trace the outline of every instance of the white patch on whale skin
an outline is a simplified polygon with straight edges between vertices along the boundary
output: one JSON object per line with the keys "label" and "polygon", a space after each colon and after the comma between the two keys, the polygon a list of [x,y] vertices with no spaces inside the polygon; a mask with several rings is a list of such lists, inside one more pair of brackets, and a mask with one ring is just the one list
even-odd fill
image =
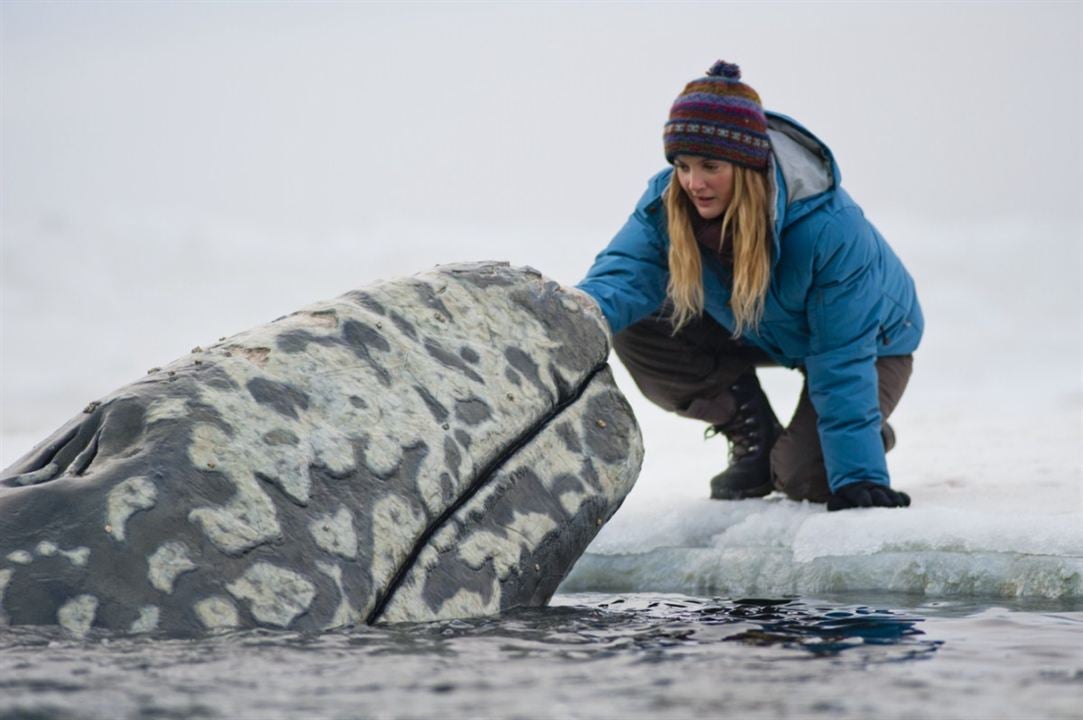
{"label": "white patch on whale skin", "polygon": [[214,545],[227,554],[238,555],[257,546],[276,540],[281,533],[273,504],[253,478],[236,482],[239,491],[226,506],[220,508],[208,507],[197,508],[189,512],[189,520],[202,526],[204,532]]}
{"label": "white patch on whale skin", "polygon": [[403,455],[403,447],[397,439],[386,437],[379,433],[375,433],[370,437],[368,447],[366,448],[365,459],[366,466],[374,475],[381,476],[389,474],[401,463]]}
{"label": "white patch on whale skin", "polygon": [[330,577],[334,580],[340,595],[340,602],[330,622],[323,629],[330,629],[355,624],[361,620],[360,614],[349,602],[342,581],[342,570],[338,565],[321,561],[317,561],[316,565],[319,571]]}
{"label": "white patch on whale skin", "polygon": [[380,587],[394,576],[400,563],[406,558],[425,525],[425,517],[413,505],[403,498],[390,494],[376,502],[372,508],[372,536],[381,540],[379,547],[374,547],[371,563],[371,577],[375,586]]}
{"label": "white patch on whale skin", "polygon": [[573,517],[585,501],[589,496],[586,492],[567,490],[560,494],[559,501],[562,508],[569,517]]}
{"label": "white patch on whale skin", "polygon": [[455,549],[462,560],[474,570],[480,570],[489,561],[493,561],[493,569],[500,578],[506,577],[511,568],[519,566],[519,544],[508,538],[484,531],[475,531],[460,539],[457,534],[442,550]]}
{"label": "white patch on whale skin", "polygon": [[159,620],[160,611],[158,607],[153,605],[146,605],[140,609],[140,616],[132,624],[129,631],[134,634],[149,633],[157,629]]}
{"label": "white patch on whale skin", "polygon": [[[66,551],[52,541],[40,541],[34,550],[40,557],[53,557],[59,554],[67,559],[74,565],[80,567],[86,567],[90,554],[90,549],[84,546],[80,546]],[[19,564],[28,564],[33,560],[29,552],[19,550],[9,554],[8,559]]]}
{"label": "white patch on whale skin", "polygon": [[90,548],[83,546],[67,550],[60,549],[58,553],[65,557],[75,566],[82,567],[86,567],[90,554]]}
{"label": "white patch on whale skin", "polygon": [[353,524],[353,516],[346,507],[342,506],[334,515],[323,515],[319,516],[309,523],[309,530],[319,548],[325,551],[350,560],[357,559],[358,539]]}
{"label": "white patch on whale skin", "polygon": [[491,616],[499,613],[501,594],[499,583],[494,579],[489,595],[489,599],[487,603],[480,593],[464,589],[460,589],[456,594],[443,603],[436,614],[434,619],[450,619],[460,617],[470,617]]}
{"label": "white patch on whale skin", "polygon": [[150,404],[147,410],[145,418],[145,425],[150,425],[161,421],[185,418],[189,413],[186,400],[183,398],[165,397],[156,400]]}
{"label": "white patch on whale skin", "polygon": [[558,523],[549,515],[544,513],[530,512],[526,513],[514,512],[511,524],[501,526],[511,534],[510,540],[517,541],[521,547],[530,548],[537,547],[547,535],[560,529]]}
{"label": "white patch on whale skin", "polygon": [[58,624],[70,633],[80,638],[85,637],[93,623],[98,605],[98,599],[92,595],[84,594],[71,599],[60,608],[57,613]]}
{"label": "white patch on whale skin", "polygon": [[158,548],[148,559],[148,580],[155,589],[168,594],[173,592],[175,580],[179,575],[197,569],[196,564],[189,558],[187,546],[180,542],[167,542]]}
{"label": "white patch on whale skin", "polygon": [[239,617],[235,606],[229,599],[222,596],[213,596],[197,602],[194,606],[194,611],[201,622],[208,630],[231,628],[239,625]]}
{"label": "white patch on whale skin", "polygon": [[[190,459],[199,469],[216,469],[238,485],[242,477],[260,476],[272,482],[298,504],[307,506],[311,493],[310,467],[321,466],[336,474],[346,474],[355,467],[352,439],[338,428],[365,426],[364,420],[342,396],[342,374],[333,373],[327,377],[329,367],[342,366],[341,360],[334,364],[313,363],[307,355],[318,351],[313,345],[304,356],[273,352],[268,353],[262,364],[249,362],[238,355],[217,358],[213,361],[240,389],[224,389],[208,386],[199,387],[200,400],[231,420],[233,434],[227,438],[218,428],[208,425],[195,434],[189,452]],[[289,417],[273,407],[254,400],[247,388],[256,379],[285,384],[304,393],[312,413],[299,406],[295,407],[296,417]],[[275,346],[278,337],[287,329],[288,319],[271,327],[254,329],[235,337],[230,352],[241,353]],[[267,443],[264,438],[274,430],[287,430],[299,439],[296,443]],[[328,387],[329,400],[317,396],[323,384]],[[248,492],[247,488],[238,487],[238,493]]]}
{"label": "white patch on whale skin", "polygon": [[295,501],[303,505],[309,503],[311,491],[311,482],[307,471],[300,473],[291,472],[287,469],[276,467],[274,474],[265,475]]}
{"label": "white patch on whale skin", "polygon": [[107,499],[107,526],[112,537],[119,541],[124,541],[126,537],[126,523],[131,516],[138,511],[150,509],[156,504],[157,490],[153,483],[144,477],[133,477],[117,484],[109,493]]}
{"label": "white patch on whale skin", "polygon": [[307,610],[315,596],[315,586],[302,575],[266,562],[256,562],[238,579],[225,587],[238,600],[248,600],[252,616],[261,623],[286,628],[297,617]]}
{"label": "white patch on whale skin", "polygon": [[307,437],[313,459],[333,473],[341,475],[353,470],[356,466],[352,447],[349,437],[337,428],[309,425]]}
{"label": "white patch on whale skin", "polygon": [[189,522],[200,524],[204,532],[214,545],[227,554],[237,555],[278,538],[281,533],[273,503],[254,477],[252,468],[236,462],[224,462],[219,456],[230,458],[228,447],[235,443],[218,428],[210,424],[200,423],[192,431],[192,444],[188,450],[189,458],[196,468],[222,472],[232,481],[236,491],[225,505],[218,507],[201,507],[191,510],[188,515]]}
{"label": "white patch on whale skin", "polygon": [[487,531],[471,531],[466,533],[464,537],[456,537],[446,546],[446,550],[456,551],[461,559],[471,568],[480,569],[490,560],[498,578],[502,580],[508,577],[512,570],[520,568],[520,558],[524,551],[528,553],[541,545],[541,541],[549,534],[558,530],[559,526],[550,516],[539,513],[515,513],[512,524],[503,527],[507,533],[506,537]]}
{"label": "white patch on whale skin", "polygon": [[405,601],[397,601],[389,606],[380,618],[380,622],[403,622],[441,620],[468,617],[480,617],[497,615],[500,611],[501,590],[498,582],[494,578],[487,603],[482,594],[475,591],[460,588],[453,596],[442,603],[439,609],[433,611],[421,598],[411,598]]}

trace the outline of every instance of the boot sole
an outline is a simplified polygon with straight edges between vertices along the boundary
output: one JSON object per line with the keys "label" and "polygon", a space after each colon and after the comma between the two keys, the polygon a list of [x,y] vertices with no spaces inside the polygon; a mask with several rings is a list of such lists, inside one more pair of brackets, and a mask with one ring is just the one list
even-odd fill
{"label": "boot sole", "polygon": [[712,488],[710,498],[717,500],[736,500],[761,498],[771,493],[774,489],[773,483],[769,481],[766,484],[747,489],[718,489]]}

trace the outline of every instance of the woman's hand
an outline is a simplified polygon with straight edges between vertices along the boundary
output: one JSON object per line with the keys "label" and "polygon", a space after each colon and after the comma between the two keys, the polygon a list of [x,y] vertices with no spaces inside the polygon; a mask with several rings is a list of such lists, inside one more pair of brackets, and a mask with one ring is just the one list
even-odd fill
{"label": "woman's hand", "polygon": [[860,481],[842,487],[830,496],[827,505],[829,511],[868,507],[906,507],[910,505],[910,498],[906,493],[893,490],[889,487],[868,481]]}

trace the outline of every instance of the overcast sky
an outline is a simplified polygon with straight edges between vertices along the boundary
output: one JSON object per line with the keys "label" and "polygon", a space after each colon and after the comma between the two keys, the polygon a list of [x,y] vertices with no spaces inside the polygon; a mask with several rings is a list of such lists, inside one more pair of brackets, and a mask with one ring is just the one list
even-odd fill
{"label": "overcast sky", "polygon": [[[603,3],[31,2],[0,0],[0,430],[32,434],[48,430],[91,400],[200,344],[382,277],[403,275],[456,259],[504,259],[531,264],[567,283],[576,281],[627,216],[649,176],[664,166],[660,134],[670,105],[683,86],[720,58],[737,63],[769,108],[795,117],[832,147],[847,187],[909,265],[942,333],[948,302],[962,307],[968,333],[972,307],[991,323],[1005,319],[951,288],[951,273],[971,271],[965,260],[974,253],[1000,253],[1002,271],[977,280],[1011,294],[1038,293],[1079,321],[1081,140],[1081,7],[1079,3]],[[1031,336],[1038,355],[1063,357],[1060,328]],[[1042,322],[1049,314],[1026,311],[1028,322]],[[1001,235],[991,246],[984,227]]]}
{"label": "overcast sky", "polygon": [[768,107],[799,119],[834,148],[850,192],[870,208],[937,216],[990,216],[1028,212],[1078,217],[1080,204],[1080,3],[658,3],[540,3],[536,4],[172,2],[2,2],[3,204],[5,218],[38,215],[71,217],[91,211],[162,212],[350,231],[385,216],[444,221],[514,223],[540,217],[544,223],[610,226],[630,208],[648,175],[662,166],[660,135],[669,105],[682,86],[720,57],[740,64]]}

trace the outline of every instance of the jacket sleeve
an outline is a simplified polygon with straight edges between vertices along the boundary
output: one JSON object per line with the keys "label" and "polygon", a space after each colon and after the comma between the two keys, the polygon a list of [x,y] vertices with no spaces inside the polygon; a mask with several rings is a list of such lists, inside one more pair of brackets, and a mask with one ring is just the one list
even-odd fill
{"label": "jacket sleeve", "polygon": [[859,215],[853,222],[838,218],[828,221],[821,230],[817,242],[812,286],[806,306],[811,337],[811,353],[805,360],[810,398],[818,414],[818,428],[831,492],[845,485],[864,480],[886,485],[890,484],[880,431],[881,421],[876,364],[882,293],[876,241],[864,218]]}
{"label": "jacket sleeve", "polygon": [[599,304],[613,334],[617,333],[637,321],[659,310],[664,300],[668,278],[667,246],[660,229],[665,220],[656,187],[659,176],[655,177],[628,220],[611,241],[596,257],[586,277],[576,286],[588,294]]}

